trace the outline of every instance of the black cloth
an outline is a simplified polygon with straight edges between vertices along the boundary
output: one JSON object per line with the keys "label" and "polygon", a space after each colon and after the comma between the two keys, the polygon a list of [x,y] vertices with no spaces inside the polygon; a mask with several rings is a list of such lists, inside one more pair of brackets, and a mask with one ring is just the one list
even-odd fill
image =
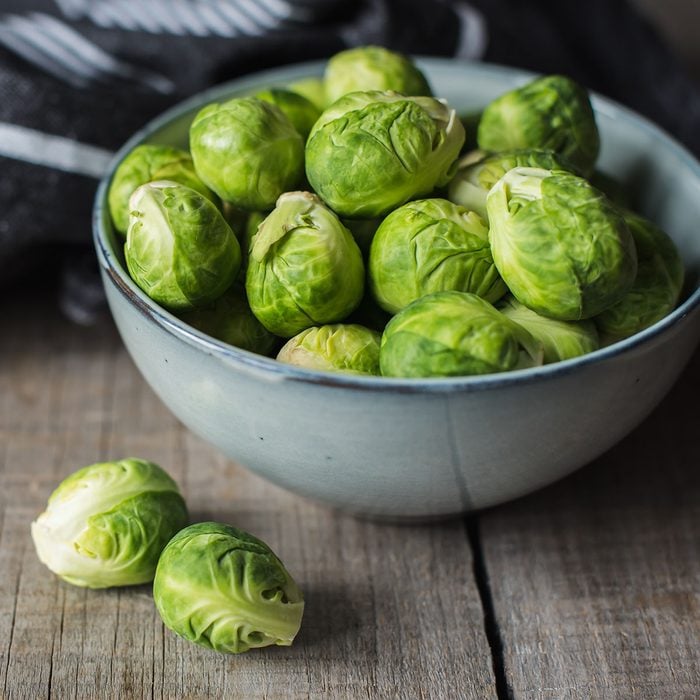
{"label": "black cloth", "polygon": [[[348,46],[371,43],[418,55],[462,56],[549,73],[562,73],[647,115],[700,155],[700,91],[651,28],[624,0],[591,0],[585,3],[556,0],[453,0],[370,0],[350,2],[331,0],[105,0],[3,0],[0,11],[0,124],[20,126],[113,151],[154,115],[203,88],[257,70],[290,63],[324,58]],[[10,144],[0,144],[0,288],[21,291],[22,285],[55,273],[60,277],[64,310],[75,320],[87,323],[102,300],[91,246],[90,213],[97,181],[94,176],[59,169],[18,157],[4,157]]]}

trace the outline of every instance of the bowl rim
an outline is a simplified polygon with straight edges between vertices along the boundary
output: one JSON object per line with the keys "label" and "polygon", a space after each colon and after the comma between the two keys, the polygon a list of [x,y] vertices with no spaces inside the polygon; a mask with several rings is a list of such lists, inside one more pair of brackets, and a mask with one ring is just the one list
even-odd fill
{"label": "bowl rim", "polygon": [[[196,109],[229,93],[259,88],[262,83],[288,81],[321,76],[327,60],[320,60],[287,65],[248,74],[210,87],[172,106],[150,121],[131,136],[113,156],[95,194],[92,217],[93,241],[101,269],[129,304],[171,335],[250,374],[261,376],[271,381],[286,380],[363,391],[392,391],[398,393],[445,393],[484,390],[551,379],[610,360],[642,346],[676,327],[700,306],[700,284],[669,314],[651,326],[629,337],[581,356],[545,365],[496,373],[473,376],[417,378],[401,378],[330,372],[309,369],[279,362],[275,359],[232,346],[195,329],[149,298],[132,280],[110,247],[103,222],[108,215],[107,192],[114,170],[129,151],[185,112]],[[700,162],[678,141],[644,116],[606,97],[592,91],[591,100],[595,111],[634,122],[636,127],[661,143],[700,180]],[[427,70],[457,65],[467,70],[496,75],[518,81],[536,78],[538,73],[486,62],[463,61],[452,58],[415,56],[416,64]]]}

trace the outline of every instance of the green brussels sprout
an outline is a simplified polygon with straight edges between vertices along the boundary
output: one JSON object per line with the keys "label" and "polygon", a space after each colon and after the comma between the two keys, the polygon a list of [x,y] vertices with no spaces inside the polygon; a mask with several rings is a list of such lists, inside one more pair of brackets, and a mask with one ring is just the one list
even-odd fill
{"label": "green brussels sprout", "polygon": [[182,529],[168,544],[159,559],[153,586],[154,603],[165,625],[184,639],[221,653],[241,653],[250,649],[274,645],[290,646],[299,630],[304,610],[303,597],[298,587],[279,559],[265,543],[240,529],[214,522],[201,522]]}
{"label": "green brussels sprout", "polygon": [[270,355],[278,344],[278,339],[263,326],[253,314],[248,303],[244,286],[235,282],[223,295],[219,297],[209,306],[179,314],[180,318],[186,323],[209,335],[233,346],[263,355]]}
{"label": "green brussels sprout", "polygon": [[513,297],[509,295],[497,305],[498,310],[513,321],[524,327],[538,341],[542,344],[544,353],[544,363],[550,363],[577,357],[597,350],[600,346],[598,334],[595,324],[592,320],[572,321],[563,321],[542,316],[521,304]]}
{"label": "green brussels sprout", "polygon": [[434,292],[454,290],[474,293],[493,303],[504,295],[507,289],[494,264],[488,237],[488,229],[479,215],[444,199],[424,199],[410,202],[395,210],[382,221],[372,241],[369,258],[369,281],[372,292],[380,306],[391,313],[395,313],[420,297]]}
{"label": "green brussels sprout", "polygon": [[278,106],[254,97],[238,97],[221,104],[214,103],[203,108],[195,117],[190,128],[190,147],[196,171],[200,178],[224,200],[244,210],[270,210],[280,194],[297,186],[303,175],[303,161],[304,143],[300,134]]}
{"label": "green brussels sprout", "polygon": [[541,364],[543,348],[525,329],[499,312],[488,302],[474,294],[456,291],[445,291],[424,296],[407,306],[389,321],[382,336],[380,350],[380,366],[382,375],[400,377],[432,377],[474,375],[499,372]]}
{"label": "green brussels sprout", "polygon": [[123,159],[116,169],[108,190],[108,204],[115,230],[125,237],[129,223],[129,199],[136,188],[151,181],[167,180],[191,187],[218,205],[218,198],[199,178],[195,172],[192,159],[188,152],[170,146],[150,144],[144,144],[136,147]]}
{"label": "green brussels sprout", "polygon": [[302,137],[305,140],[322,111],[310,100],[297,92],[280,88],[271,88],[256,93],[255,97],[267,102],[274,104],[282,111]]}
{"label": "green brussels sprout", "polygon": [[610,342],[630,336],[650,326],[671,312],[678,303],[684,282],[684,270],[681,258],[673,242],[667,234],[651,222],[640,216],[625,210],[623,214],[635,242],[638,260],[638,269],[636,278],[630,290],[620,301],[609,307],[594,319],[606,342]]}
{"label": "green brussels sprout", "polygon": [[260,225],[251,242],[246,279],[246,288],[252,311],[266,328],[277,335],[288,338],[311,326],[337,322],[345,318],[360,303],[364,288],[364,266],[361,253],[351,234],[334,213],[324,205],[318,197],[308,192],[290,192],[280,197],[275,208]]}
{"label": "green brussels sprout", "polygon": [[295,81],[287,85],[287,89],[304,97],[313,103],[317,109],[321,112],[328,107],[330,103],[326,95],[324,81],[321,77],[310,77]]}
{"label": "green brussels sprout", "polygon": [[486,155],[476,161],[473,153],[468,154],[458,162],[457,172],[449,184],[448,199],[479,214],[482,218],[487,219],[486,200],[488,192],[495,183],[508,171],[516,167],[533,167],[551,170],[564,170],[576,174],[573,166],[567,162],[565,158],[553,152],[539,149],[521,149]]}
{"label": "green brussels sprout", "polygon": [[343,96],[352,92],[376,90],[381,91],[391,90],[406,95],[431,96],[432,92],[426,78],[408,56],[377,46],[362,46],[341,51],[330,58],[327,64],[324,76],[325,93],[330,104]]}
{"label": "green brussels sprout", "polygon": [[455,112],[442,102],[430,97],[406,97],[396,93],[375,91],[349,94],[337,101],[321,115],[308,138],[306,148],[306,172],[309,183],[322,199],[339,215],[354,218],[372,218],[382,216],[410,199],[430,193],[434,188],[445,185],[452,177],[456,158],[464,141],[464,130]]}
{"label": "green brussels sprout", "polygon": [[487,198],[491,246],[496,266],[511,292],[525,306],[545,316],[562,320],[578,320],[594,316],[618,301],[626,294],[635,278],[637,265],[634,242],[622,215],[610,201],[584,179],[565,172],[531,168],[515,168],[506,173],[491,189]]}
{"label": "green brussels sprout", "polygon": [[130,198],[131,213],[125,248],[126,263],[131,277],[146,294],[161,305],[174,310],[183,310],[207,305],[223,293],[233,282],[241,265],[241,250],[237,239],[220,212],[209,200],[191,188],[167,180],[141,185]]}
{"label": "green brussels sprout", "polygon": [[31,534],[39,559],[59,577],[73,585],[94,588],[142,584],[153,579],[159,556],[170,538],[186,525],[188,516],[185,503],[174,481],[157,464],[134,458],[95,464],[82,468],[66,478],[51,495],[46,510],[31,524]]}
{"label": "green brussels sprout", "polygon": [[501,151],[530,148],[551,150],[567,158],[582,175],[591,174],[599,152],[600,140],[594,114],[587,91],[571,79],[556,74],[536,79],[521,87],[505,93],[487,105],[478,126],[477,139],[479,147],[488,151]]}
{"label": "green brussels sprout", "polygon": [[357,324],[335,324],[308,328],[292,338],[282,347],[277,356],[278,361],[315,370],[335,372],[345,372],[359,374],[379,375],[379,361],[380,333]]}

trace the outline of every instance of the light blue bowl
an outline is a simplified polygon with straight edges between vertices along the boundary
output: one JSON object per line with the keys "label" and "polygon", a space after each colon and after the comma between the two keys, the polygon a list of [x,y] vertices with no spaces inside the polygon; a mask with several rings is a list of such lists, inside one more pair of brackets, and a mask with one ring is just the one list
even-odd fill
{"label": "light blue bowl", "polygon": [[[121,244],[112,229],[105,201],[111,173],[127,152],[144,141],[186,146],[189,121],[205,103],[322,73],[323,63],[313,63],[257,74],[209,90],[168,111],[131,138],[118,153],[97,194],[94,212],[94,239],[111,310],[126,346],[140,371],[161,399],[187,427],[251,470],[292,491],[354,513],[385,518],[430,518],[462,513],[512,499],[557,480],[595,458],[625,436],[649,414],[677,378],[700,340],[700,165],[687,151],[645,119],[599,96],[593,100],[603,141],[599,167],[633,187],[638,198],[633,205],[672,235],[685,261],[688,282],[683,302],[671,315],[635,336],[580,358],[542,367],[489,376],[419,380],[360,377],[303,370],[232,347],[200,333],[154,303],[135,286],[125,270]],[[419,60],[435,91],[461,111],[476,110],[501,93],[532,78],[531,74],[501,67],[436,59]]]}

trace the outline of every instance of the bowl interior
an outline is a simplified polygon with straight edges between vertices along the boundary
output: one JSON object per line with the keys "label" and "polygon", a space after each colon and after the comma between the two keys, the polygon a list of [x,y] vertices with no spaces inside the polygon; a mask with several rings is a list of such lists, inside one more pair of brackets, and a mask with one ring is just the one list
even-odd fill
{"label": "bowl interior", "polygon": [[[602,96],[594,95],[592,99],[601,136],[601,151],[597,167],[618,180],[632,195],[634,208],[658,224],[675,240],[684,261],[686,278],[683,300],[674,312],[651,328],[612,346],[613,352],[644,341],[647,336],[661,332],[700,304],[700,235],[697,224],[700,219],[700,165],[683,147],[646,119]],[[131,281],[125,268],[122,241],[113,230],[106,205],[106,194],[109,181],[116,165],[135,146],[142,143],[165,143],[187,148],[189,124],[201,107],[208,103],[254,92],[264,87],[287,85],[295,80],[323,74],[324,62],[313,62],[262,72],[211,88],[170,109],[133,136],[116,154],[109,172],[98,190],[95,211],[95,235],[98,255],[109,274],[118,278],[120,284],[128,288],[133,298],[150,307],[156,307]],[[424,57],[416,61],[428,76],[434,92],[463,114],[476,112],[500,94],[533,78],[530,72],[498,66]],[[513,380],[522,375],[540,375],[559,371],[557,365],[572,365],[591,362],[610,354],[611,348],[604,348],[586,356],[554,365],[508,373]],[[191,339],[202,341],[202,336],[164,310],[158,308],[158,316],[172,328],[183,332]],[[485,381],[483,377],[464,377],[457,381],[478,383]],[[343,377],[340,383],[367,381],[364,377]],[[271,368],[280,363],[260,357],[259,361]],[[314,374],[308,370],[287,368],[291,373]],[[251,354],[225,346],[226,350],[243,356]],[[213,347],[224,346],[211,339],[204,339]]]}

